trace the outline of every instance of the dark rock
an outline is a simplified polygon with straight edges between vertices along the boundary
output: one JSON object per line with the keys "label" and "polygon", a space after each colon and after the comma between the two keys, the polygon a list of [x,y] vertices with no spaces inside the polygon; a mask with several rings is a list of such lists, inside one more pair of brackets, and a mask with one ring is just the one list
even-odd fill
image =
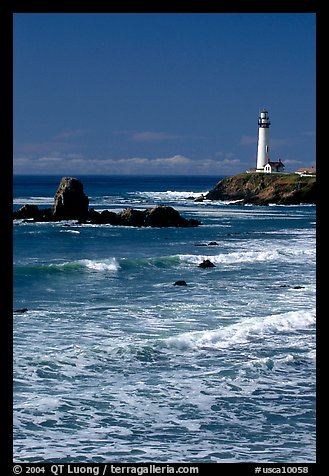
{"label": "dark rock", "polygon": [[92,209],[88,213],[87,219],[92,223],[103,224],[108,224],[125,226],[146,227],[183,227],[196,226],[201,223],[197,220],[188,220],[182,217],[176,210],[171,207],[163,206],[162,205],[151,209],[141,210],[137,210],[132,208],[128,208],[118,213],[116,213],[105,210],[100,213]]}
{"label": "dark rock", "polygon": [[145,221],[144,226],[157,227],[192,227],[197,226],[201,223],[199,220],[191,219],[188,220],[181,216],[178,211],[173,208],[169,206],[160,205],[152,209],[146,211],[145,216]]}
{"label": "dark rock", "polygon": [[174,285],[177,286],[187,286],[187,284],[185,280],[179,280],[175,282]]}
{"label": "dark rock", "polygon": [[101,213],[100,213],[93,209],[90,209],[86,218],[86,221],[90,222],[94,224],[100,224],[104,223],[102,221]]}
{"label": "dark rock", "polygon": [[206,259],[207,260],[203,260],[203,262],[201,262],[198,266],[198,267],[203,268],[211,268],[215,267],[214,262],[213,264],[210,260]]}
{"label": "dark rock", "polygon": [[143,211],[138,210],[130,208],[127,208],[118,214],[118,224],[125,226],[135,226],[139,227],[144,226],[145,212]]}
{"label": "dark rock", "polygon": [[190,227],[196,227],[202,224],[200,220],[194,219],[190,219],[186,220],[186,225],[183,226]]}
{"label": "dark rock", "polygon": [[81,220],[86,219],[88,214],[89,198],[84,194],[83,185],[78,179],[70,177],[63,177],[60,182],[58,189],[54,197],[53,214],[53,219],[58,220],[68,219],[70,220],[74,219]]}
{"label": "dark rock", "polygon": [[40,211],[37,205],[29,205],[27,204],[23,206],[18,210],[13,213],[14,219],[29,219],[38,217],[40,213]]}
{"label": "dark rock", "polygon": [[41,209],[38,217],[34,219],[36,220],[34,221],[42,221],[44,222],[53,220],[53,212],[52,208],[47,208],[45,209]]}
{"label": "dark rock", "polygon": [[108,224],[115,225],[119,224],[120,220],[117,214],[113,212],[107,211],[109,210],[104,210],[101,212],[99,212],[93,209],[90,209],[86,218],[86,221],[93,224]]}
{"label": "dark rock", "polygon": [[206,247],[207,246],[217,246],[220,244],[214,241],[213,241],[211,242],[210,242],[206,244],[207,243],[203,243],[195,244],[194,246]]}
{"label": "dark rock", "polygon": [[18,210],[13,213],[13,218],[16,219],[23,219],[27,221],[38,221],[40,222],[45,221],[49,221],[53,219],[52,210],[51,208],[41,209],[37,208],[39,207],[35,205],[30,205],[26,204]]}
{"label": "dark rock", "polygon": [[112,212],[108,210],[103,210],[100,215],[101,215],[101,219],[103,224],[108,224],[115,225],[119,224],[119,220],[120,222],[118,215],[114,212]]}
{"label": "dark rock", "polygon": [[280,284],[279,287],[283,288],[298,289],[303,289],[306,287],[304,286],[299,285],[293,286],[285,284]]}
{"label": "dark rock", "polygon": [[12,312],[16,313],[24,313],[28,311],[28,310],[27,308],[23,308],[21,309],[17,309]]}

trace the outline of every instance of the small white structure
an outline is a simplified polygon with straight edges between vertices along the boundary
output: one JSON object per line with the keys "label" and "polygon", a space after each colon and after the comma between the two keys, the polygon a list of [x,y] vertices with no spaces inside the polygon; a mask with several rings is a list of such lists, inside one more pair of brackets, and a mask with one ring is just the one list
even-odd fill
{"label": "small white structure", "polygon": [[262,109],[258,121],[259,128],[258,135],[257,163],[256,167],[256,171],[263,172],[266,165],[269,161],[269,130],[270,122],[267,109]]}
{"label": "small white structure", "polygon": [[264,172],[266,173],[281,172],[284,170],[284,165],[279,158],[278,161],[273,162],[273,161],[268,160],[267,164],[264,166],[263,171]]}

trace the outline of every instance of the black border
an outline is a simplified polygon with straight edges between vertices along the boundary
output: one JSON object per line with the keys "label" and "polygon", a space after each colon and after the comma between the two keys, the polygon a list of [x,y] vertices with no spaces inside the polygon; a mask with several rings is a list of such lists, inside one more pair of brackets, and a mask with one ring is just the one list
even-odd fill
{"label": "black border", "polygon": [[[12,159],[13,155],[13,17],[15,13],[158,13],[306,13],[317,13],[317,92],[319,88],[319,47],[320,43],[319,22],[323,25],[326,17],[324,12],[319,16],[318,2],[314,0],[236,0],[226,0],[219,3],[214,11],[214,3],[210,2],[209,6],[202,4],[203,8],[193,9],[193,7],[188,11],[176,4],[174,8],[163,2],[163,6],[157,2],[157,10],[150,9],[149,5],[141,6],[136,10],[127,4],[128,11],[112,2],[99,0],[80,2],[76,0],[67,0],[63,5],[59,2],[39,0],[14,0],[10,3],[5,0],[0,4],[0,87],[2,154],[1,160],[2,170],[0,177],[0,214],[2,234],[1,261],[2,280],[4,292],[2,296],[2,336],[0,360],[3,369],[1,373],[2,381],[2,403],[0,407],[1,437],[0,464],[7,469],[4,474],[8,475],[13,474],[13,442],[12,438],[13,420],[13,322],[12,317],[13,295],[13,258],[13,230],[12,223],[13,177]],[[243,475],[255,473],[255,466],[269,467],[282,467],[290,464],[225,463],[193,464],[200,467],[200,475],[220,466],[224,474],[234,473]],[[320,452],[320,444],[317,443],[317,463],[300,465],[309,467],[309,474],[321,474],[320,469],[322,458]],[[321,365],[317,364],[317,428],[319,427],[319,369]],[[317,221],[322,213],[321,200],[317,204]],[[317,247],[319,244],[319,229],[317,224]],[[317,328],[317,339],[320,335],[320,324]],[[322,167],[319,160],[317,166],[319,173]],[[317,278],[321,276],[317,265]],[[317,441],[319,442],[319,429],[317,429]],[[317,153],[320,146],[317,139]],[[295,462],[289,466],[296,466]]]}

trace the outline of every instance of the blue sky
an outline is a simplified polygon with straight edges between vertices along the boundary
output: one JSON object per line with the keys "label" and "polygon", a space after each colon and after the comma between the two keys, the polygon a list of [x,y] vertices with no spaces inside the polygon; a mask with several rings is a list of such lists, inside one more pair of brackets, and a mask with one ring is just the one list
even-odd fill
{"label": "blue sky", "polygon": [[255,166],[256,159],[259,110],[266,107],[270,117],[270,156],[273,161],[281,158],[289,172],[303,166],[315,166],[316,72],[316,15],[312,13],[131,13],[72,13],[48,14],[18,13],[14,15],[14,174],[144,174],[231,175]]}

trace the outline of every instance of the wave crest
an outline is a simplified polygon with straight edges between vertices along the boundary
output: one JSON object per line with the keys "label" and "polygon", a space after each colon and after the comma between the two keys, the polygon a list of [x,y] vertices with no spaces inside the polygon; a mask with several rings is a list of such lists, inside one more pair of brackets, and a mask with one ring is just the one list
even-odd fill
{"label": "wave crest", "polygon": [[221,350],[229,347],[242,345],[256,338],[261,338],[278,333],[293,332],[297,330],[302,330],[315,324],[316,319],[314,313],[310,311],[291,311],[283,314],[276,314],[259,318],[257,317],[245,319],[237,323],[218,329],[207,331],[202,331],[188,332],[165,340],[165,345],[182,349],[193,349],[197,350],[208,349]]}

